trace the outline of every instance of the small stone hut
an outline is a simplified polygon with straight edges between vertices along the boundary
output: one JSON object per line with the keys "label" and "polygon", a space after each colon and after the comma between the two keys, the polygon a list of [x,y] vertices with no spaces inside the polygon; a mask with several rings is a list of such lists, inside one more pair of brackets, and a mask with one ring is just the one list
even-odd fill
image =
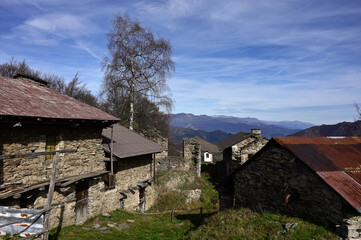
{"label": "small stone hut", "polygon": [[[200,147],[201,154],[201,158],[202,162],[208,162],[212,163],[219,159],[220,157],[221,152],[217,146],[197,136],[193,138],[192,139],[199,143]],[[186,149],[188,148],[187,144],[189,141],[185,140],[188,138],[185,138],[183,142],[185,144],[184,147],[184,151],[188,151]]]}
{"label": "small stone hut", "polygon": [[322,137],[275,137],[260,151],[236,171],[233,175],[235,202],[236,206],[248,207],[260,211],[278,212],[296,216],[306,216],[332,229],[341,236],[348,239],[361,239],[361,137],[344,137],[340,138]]}
{"label": "small stone hut", "polygon": [[252,129],[250,133],[240,132],[229,137],[221,141],[216,144],[223,153],[223,162],[217,165],[218,176],[221,178],[225,177],[231,174],[234,169],[243,164],[263,147],[263,146],[270,140],[262,136],[260,129]]}
{"label": "small stone hut", "polygon": [[127,210],[146,210],[152,206],[156,197],[156,193],[152,185],[154,179],[156,167],[156,160],[159,156],[158,153],[161,153],[167,150],[166,148],[118,124],[114,124],[113,127],[113,149],[111,152],[112,146],[111,141],[112,131],[111,127],[103,130],[103,140],[102,145],[106,152],[108,157],[107,162],[107,170],[112,171],[110,155],[112,153],[114,157],[113,160],[113,170],[114,178],[109,180],[111,187],[115,188],[116,190],[113,197],[119,199],[120,203],[117,204],[118,208],[121,207]]}
{"label": "small stone hut", "polygon": [[[119,121],[117,118],[47,87],[47,83],[39,79],[29,78],[20,75],[17,79],[0,77],[0,205],[21,208],[43,209],[47,199],[49,180],[54,152],[58,151],[72,150],[72,152],[60,153],[60,158],[57,166],[55,190],[52,205],[50,227],[80,223],[93,216],[100,213],[114,210],[113,205],[120,201],[112,198],[112,192],[107,190],[102,177],[108,174],[104,164],[106,159],[102,145],[102,129]],[[46,151],[52,154],[44,155]]]}

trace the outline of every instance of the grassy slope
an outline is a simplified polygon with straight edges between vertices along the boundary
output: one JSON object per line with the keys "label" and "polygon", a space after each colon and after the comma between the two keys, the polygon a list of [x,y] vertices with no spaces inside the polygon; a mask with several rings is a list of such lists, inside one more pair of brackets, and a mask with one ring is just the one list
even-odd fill
{"label": "grassy slope", "polygon": [[[159,215],[143,215],[125,212],[120,210],[115,212],[109,217],[100,216],[90,219],[84,224],[80,226],[72,226],[63,228],[58,233],[56,228],[51,231],[51,239],[57,239],[61,240],[98,239],[176,239],[280,239],[338,239],[337,237],[323,228],[301,220],[296,218],[292,218],[268,213],[258,214],[246,209],[233,210],[217,213],[217,193],[214,189],[215,179],[211,178],[212,166],[204,166],[207,173],[202,173],[202,179],[194,186],[202,188],[202,192],[201,201],[186,205],[181,203],[178,196],[173,192],[168,196],[163,196],[157,204],[151,210],[152,212],[173,209],[184,209],[187,211],[174,213],[173,223],[170,222],[171,214],[167,213]],[[128,224],[129,228],[124,229],[120,231],[114,228],[109,227],[105,230],[96,230],[93,226],[97,223],[104,227],[109,223],[124,224]],[[287,222],[296,222],[299,224],[295,231],[282,234],[277,233],[283,229],[282,225]],[[204,208],[203,213],[204,221],[200,220],[199,209],[200,205]],[[127,222],[134,219],[133,223]]]}
{"label": "grassy slope", "polygon": [[[275,214],[266,213],[260,214],[253,212],[248,209],[240,209],[236,210],[230,210],[218,213],[205,220],[205,222],[198,228],[188,234],[187,239],[193,240],[194,239],[206,240],[217,239],[301,239],[339,239],[339,238],[322,227],[310,223],[297,218],[293,218]],[[282,233],[283,229],[283,223],[298,223],[298,225],[294,231],[290,231],[286,233]]]}

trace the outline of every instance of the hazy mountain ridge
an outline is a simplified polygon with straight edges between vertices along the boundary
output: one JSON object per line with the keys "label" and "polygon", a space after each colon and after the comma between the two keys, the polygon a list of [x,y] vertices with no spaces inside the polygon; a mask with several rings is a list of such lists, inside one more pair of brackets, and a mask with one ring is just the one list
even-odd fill
{"label": "hazy mountain ridge", "polygon": [[196,130],[188,128],[170,126],[170,132],[169,137],[174,140],[178,141],[182,141],[183,138],[190,138],[198,136],[199,137],[209,142],[214,144],[232,135],[233,134],[223,132],[219,130],[208,132],[200,130]]}
{"label": "hazy mountain ridge", "polygon": [[324,125],[311,127],[291,135],[289,136],[361,136],[361,120],[353,122],[344,122],[332,125]]}
{"label": "hazy mountain ridge", "polygon": [[[246,117],[247,118],[243,118],[228,116],[219,115],[210,117],[229,123],[233,123],[237,124],[239,123],[258,124],[275,125],[279,127],[290,129],[296,129],[296,130],[308,128],[314,126],[314,124],[298,121],[268,121],[260,120],[256,118]],[[207,116],[205,115],[200,115],[203,116]]]}
{"label": "hazy mountain ridge", "polygon": [[[208,132],[219,130],[228,133],[234,134],[242,131],[246,132],[250,132],[252,128],[258,128],[262,129],[262,135],[266,137],[281,136],[286,136],[297,132],[312,125],[312,124],[296,121],[292,121],[270,122],[264,121],[254,118],[242,118],[227,116],[217,116],[197,115],[181,113],[179,114],[171,114],[171,120],[170,125],[176,127],[189,128],[195,130],[200,130]],[[284,126],[304,126],[304,128],[292,129],[287,128],[276,125],[277,124]]]}

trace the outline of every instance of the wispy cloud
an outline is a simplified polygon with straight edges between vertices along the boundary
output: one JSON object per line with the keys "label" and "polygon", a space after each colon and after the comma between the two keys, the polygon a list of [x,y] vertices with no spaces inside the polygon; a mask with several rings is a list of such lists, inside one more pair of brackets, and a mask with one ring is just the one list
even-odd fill
{"label": "wispy cloud", "polygon": [[361,3],[357,0],[340,1],[336,0],[323,1],[299,0],[276,1],[262,0],[258,1],[246,0],[239,1],[197,0],[120,1],[82,0],[78,1],[58,0],[51,1],[43,0],[2,0],[0,10],[12,23],[4,22],[0,30],[0,42],[4,56],[19,56],[47,69],[62,72],[70,79],[78,69],[94,93],[100,85],[102,76],[100,61],[107,51],[105,34],[111,27],[111,19],[114,14],[127,12],[143,24],[152,28],[156,35],[170,40],[174,50],[174,59],[176,63],[176,72],[170,82],[177,112],[192,112],[196,114],[216,114],[251,116],[272,120],[283,119],[288,120],[301,119],[306,121],[321,122],[353,119],[352,102],[360,101],[361,57]]}

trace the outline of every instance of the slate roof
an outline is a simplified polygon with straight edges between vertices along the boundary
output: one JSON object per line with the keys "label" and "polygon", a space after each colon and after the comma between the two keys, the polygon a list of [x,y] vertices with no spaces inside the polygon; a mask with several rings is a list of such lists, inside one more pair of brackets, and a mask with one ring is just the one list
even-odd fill
{"label": "slate roof", "polygon": [[4,116],[29,117],[59,119],[72,119],[91,120],[114,121],[119,121],[119,119],[96,108],[83,103],[49,88],[45,85],[38,82],[32,81],[22,78],[13,79],[13,78],[0,77],[0,115]]}
{"label": "slate roof", "polygon": [[201,151],[204,152],[216,153],[220,152],[219,148],[214,144],[211,143],[199,137],[194,137],[194,138],[201,146]]}
{"label": "slate roof", "polygon": [[232,135],[229,137],[225,139],[224,139],[216,144],[221,151],[230,147],[237,144],[238,143],[248,138],[248,137],[252,137],[255,136],[254,134],[250,133],[243,132],[239,132],[239,133]]}
{"label": "slate roof", "polygon": [[307,165],[331,187],[359,212],[361,213],[361,137],[280,137],[276,137],[272,139],[291,152],[296,157]]}
{"label": "slate roof", "polygon": [[[121,158],[132,157],[146,154],[157,153],[161,152],[166,150],[166,148],[150,140],[149,140],[133,131],[130,130],[116,123],[113,128],[113,153],[116,157]],[[111,132],[111,127],[103,129],[102,135],[103,139],[102,145],[104,149],[108,152],[110,152]]]}

